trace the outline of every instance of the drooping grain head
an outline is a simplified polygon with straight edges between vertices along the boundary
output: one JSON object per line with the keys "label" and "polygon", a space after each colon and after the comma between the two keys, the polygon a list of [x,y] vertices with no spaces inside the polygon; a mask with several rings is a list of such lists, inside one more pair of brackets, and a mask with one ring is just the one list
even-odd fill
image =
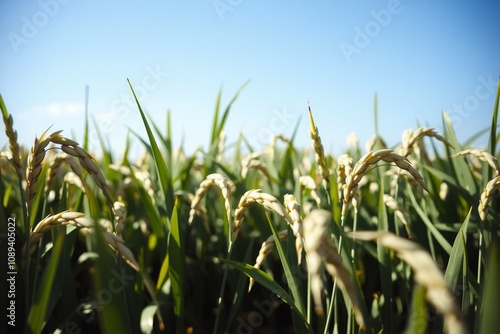
{"label": "drooping grain head", "polygon": [[444,137],[440,135],[432,128],[425,127],[421,127],[414,131],[410,129],[405,130],[402,135],[402,142],[400,150],[400,155],[405,157],[409,155],[412,151],[415,145],[421,140],[425,137],[431,137],[435,138],[450,147],[453,147]]}
{"label": "drooping grain head", "polygon": [[488,182],[486,186],[481,195],[478,207],[478,212],[482,221],[486,219],[489,209],[489,204],[500,188],[500,176],[496,176]]}
{"label": "drooping grain head", "polygon": [[97,186],[101,189],[107,201],[109,206],[112,208],[114,202],[112,198],[110,189],[104,177],[100,168],[98,167],[94,158],[82,148],[78,146],[77,147],[78,143],[63,137],[53,141],[54,143],[61,144],[61,149],[66,153],[74,157],[78,158],[80,164],[92,177]]}
{"label": "drooping grain head", "polygon": [[302,241],[302,225],[301,212],[301,208],[294,196],[290,194],[286,194],[284,197],[284,204],[286,211],[293,221],[292,230],[295,237],[296,238],[295,243],[298,260],[298,265],[302,264],[301,263],[302,253],[303,248]]}
{"label": "drooping grain head", "polygon": [[226,211],[228,224],[231,220],[231,209],[232,187],[230,182],[222,175],[217,173],[214,173],[207,176],[205,180],[201,183],[197,191],[191,204],[191,208],[189,222],[191,223],[193,219],[200,202],[207,190],[210,186],[214,185],[218,186],[221,190],[222,195],[224,199],[224,203]]}
{"label": "drooping grain head", "polygon": [[467,149],[469,150],[464,150],[452,155],[452,157],[463,156],[471,155],[471,156],[488,163],[488,164],[493,170],[496,176],[500,174],[500,165],[495,157],[488,152],[484,150],[474,149]]}
{"label": "drooping grain head", "polygon": [[415,242],[400,237],[390,232],[379,231],[375,232],[362,231],[358,231],[347,234],[352,238],[365,241],[377,239],[380,244],[395,251],[397,256],[409,265],[413,269],[415,281],[426,289],[426,298],[436,309],[436,310],[444,315],[446,325],[449,333],[467,333],[467,330],[463,322],[461,312],[456,303],[455,299],[444,278],[444,276],[428,252]]}
{"label": "drooping grain head", "polygon": [[83,228],[91,228],[93,225],[93,221],[87,218],[86,218],[84,214],[79,212],[64,211],[57,214],[48,216],[39,222],[35,227],[30,233],[29,241],[25,247],[24,251],[29,251],[30,257],[36,249],[38,241],[40,240],[43,234],[58,226],[65,225],[72,225],[76,227]]}
{"label": "drooping grain head", "polygon": [[387,194],[383,194],[383,200],[386,206],[395,212],[396,215],[401,222],[404,226],[406,231],[409,238],[411,238],[411,233],[409,227],[408,221],[403,211],[399,206],[395,198]]}
{"label": "drooping grain head", "polygon": [[352,132],[350,133],[349,133],[346,139],[346,145],[348,149],[352,149],[356,150],[359,149],[359,139],[357,133],[353,132]]}
{"label": "drooping grain head", "polygon": [[410,173],[414,180],[418,182],[421,187],[427,190],[422,177],[406,158],[400,155],[395,153],[390,149],[382,149],[380,150],[370,151],[357,162],[350,173],[346,178],[346,183],[344,187],[344,196],[341,216],[345,217],[348,207],[355,196],[360,182],[363,177],[370,169],[380,161],[382,161],[394,164],[401,169],[405,170]]}
{"label": "drooping grain head", "polygon": [[61,152],[63,153],[59,153],[53,157],[52,161],[49,166],[49,171],[48,169],[46,180],[45,193],[48,193],[55,181],[60,177],[62,178],[65,172],[62,168],[62,166],[65,162],[68,157],[65,153]]}
{"label": "drooping grain head", "polygon": [[[255,268],[260,269],[261,266],[265,259],[271,252],[274,248],[276,244],[275,240],[273,235],[272,235],[266,239],[262,244],[255,264],[254,265]],[[287,240],[287,234],[288,234],[287,230],[283,230],[278,232],[278,238],[283,241],[283,240]],[[250,292],[255,282],[255,281],[252,277],[249,279],[249,283],[248,292]]]}
{"label": "drooping grain head", "polygon": [[[378,149],[383,149],[387,149],[388,147],[384,139],[379,136],[373,135],[373,136],[369,138],[367,142],[365,144],[365,151],[368,152]],[[377,147],[378,144],[378,148]]]}
{"label": "drooping grain head", "polygon": [[354,279],[349,271],[344,265],[343,261],[330,237],[329,227],[332,219],[330,212],[322,209],[315,209],[304,220],[304,239],[306,254],[306,259],[311,278],[311,291],[315,306],[315,310],[318,315],[324,315],[323,302],[323,281],[321,273],[323,265],[330,275],[337,280],[339,288],[345,292],[351,300],[356,320],[361,328],[365,328],[366,319],[361,309],[361,301],[354,284]]}
{"label": "drooping grain head", "polygon": [[121,236],[122,232],[123,231],[126,217],[126,210],[125,203],[120,200],[119,201],[115,201],[113,204],[114,222],[114,229],[115,233],[117,236]]}
{"label": "drooping grain head", "polygon": [[307,175],[303,175],[299,177],[299,182],[301,186],[301,190],[305,189],[309,189],[311,192],[311,196],[316,202],[318,208],[321,207],[321,198],[317,189],[317,186],[314,180],[311,176]]}
{"label": "drooping grain head", "polygon": [[234,221],[232,227],[232,232],[231,237],[233,242],[235,241],[242,226],[242,225],[246,211],[252,206],[256,204],[260,204],[265,208],[278,214],[287,221],[288,225],[293,226],[293,222],[291,218],[286,211],[283,205],[273,196],[269,194],[261,192],[261,189],[252,189],[243,194],[235,211],[234,216]]}
{"label": "drooping grain head", "polygon": [[353,167],[353,159],[347,154],[343,154],[339,156],[337,163],[337,177],[338,197],[339,201],[341,200],[345,183],[346,177],[350,174]]}

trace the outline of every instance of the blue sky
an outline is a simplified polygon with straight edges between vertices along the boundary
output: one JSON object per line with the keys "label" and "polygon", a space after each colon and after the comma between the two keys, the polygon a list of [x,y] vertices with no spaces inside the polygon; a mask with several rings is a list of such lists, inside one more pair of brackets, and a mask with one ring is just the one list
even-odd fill
{"label": "blue sky", "polygon": [[[77,140],[82,140],[86,84],[90,87],[89,109],[118,155],[125,142],[128,127],[144,135],[137,108],[130,103],[131,94],[126,79],[138,90],[143,107],[161,128],[165,122],[167,109],[172,111],[174,145],[180,145],[182,139],[188,152],[201,145],[206,148],[217,94],[222,86],[224,106],[246,80],[251,80],[234,105],[226,126],[228,141],[234,142],[241,131],[256,148],[267,144],[271,132],[290,136],[300,118],[300,125],[296,143],[301,147],[310,145],[307,118],[307,100],[310,103],[327,153],[339,154],[345,149],[348,133],[357,132],[361,145],[374,134],[373,94],[378,93],[380,132],[389,145],[397,145],[404,129],[418,127],[416,122],[442,130],[441,113],[445,110],[450,114],[459,137],[463,140],[490,125],[497,81],[500,71],[500,2],[442,1],[271,1],[222,0],[218,1],[135,1],[117,2],[42,0],[38,1],[1,1],[0,6],[0,91],[14,120],[20,140],[27,145],[50,126]],[[94,139],[90,149],[98,152],[99,144]],[[485,146],[487,142],[484,136],[475,146]],[[141,149],[138,141],[134,139],[134,148]],[[2,135],[0,143],[5,146],[6,136]]]}

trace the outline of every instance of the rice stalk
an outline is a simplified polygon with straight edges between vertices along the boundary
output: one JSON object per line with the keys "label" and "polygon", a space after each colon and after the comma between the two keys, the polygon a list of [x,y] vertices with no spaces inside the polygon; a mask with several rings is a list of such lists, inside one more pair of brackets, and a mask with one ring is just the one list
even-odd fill
{"label": "rice stalk", "polygon": [[331,213],[322,209],[314,209],[304,220],[304,239],[306,251],[306,259],[311,278],[311,291],[314,301],[316,314],[320,315],[324,314],[322,290],[323,292],[323,284],[321,272],[323,265],[327,271],[337,282],[339,288],[348,295],[353,307],[356,321],[361,328],[365,328],[366,320],[361,309],[361,300],[357,293],[352,275],[344,265],[342,258],[339,254],[336,247],[330,237],[329,227],[331,223]]}
{"label": "rice stalk", "polygon": [[372,232],[370,231],[358,231],[347,234],[352,238],[368,241],[377,239],[382,245],[395,251],[396,255],[410,266],[413,269],[415,282],[426,288],[426,299],[435,307],[438,312],[443,314],[448,333],[467,333],[467,330],[463,322],[460,309],[458,307],[452,292],[445,281],[443,273],[441,272],[428,252],[417,243],[397,236],[391,232],[381,231]]}

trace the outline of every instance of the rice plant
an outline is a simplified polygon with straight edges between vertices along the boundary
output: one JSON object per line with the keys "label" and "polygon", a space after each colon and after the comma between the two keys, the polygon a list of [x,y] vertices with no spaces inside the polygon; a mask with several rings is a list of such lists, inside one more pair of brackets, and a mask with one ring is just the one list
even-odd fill
{"label": "rice plant", "polygon": [[[223,129],[240,89],[223,110],[218,94],[209,141],[189,155],[183,147],[173,149],[170,113],[165,130],[158,127],[143,110],[130,85],[148,137],[142,138],[131,132],[143,145],[143,154],[136,158],[129,154],[130,136],[123,139],[123,151],[117,157],[101,138],[101,152],[88,152],[87,138],[82,146],[61,130],[45,130],[28,149],[18,143],[15,121],[0,96],[0,103],[8,143],[2,146],[0,165],[2,269],[2,308],[6,311],[5,329],[25,333],[368,333],[494,333],[500,326],[500,260],[498,191],[500,187],[497,142],[498,90],[492,115],[488,148],[477,148],[458,142],[450,118],[443,112],[443,134],[428,127],[402,131],[402,141],[389,147],[375,128],[374,140],[364,154],[356,145],[337,157],[326,153],[310,107],[304,111],[309,114],[309,133],[276,133],[267,147],[252,147],[243,135],[227,145]],[[309,136],[312,140],[311,148],[294,145],[295,136]],[[89,122],[86,118],[83,139],[88,137]]]}

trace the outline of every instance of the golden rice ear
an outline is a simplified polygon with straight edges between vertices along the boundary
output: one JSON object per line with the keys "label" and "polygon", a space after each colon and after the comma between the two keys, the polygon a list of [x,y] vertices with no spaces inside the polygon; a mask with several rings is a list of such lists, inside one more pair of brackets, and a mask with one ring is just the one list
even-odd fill
{"label": "golden rice ear", "polygon": [[402,135],[402,142],[400,150],[400,154],[405,157],[406,157],[412,152],[413,148],[419,141],[425,137],[433,137],[450,147],[453,147],[445,138],[437,133],[433,128],[426,127],[422,127],[415,130],[408,129],[404,131]]}
{"label": "golden rice ear", "polygon": [[444,276],[433,260],[429,253],[417,243],[400,237],[390,232],[380,231],[373,232],[369,231],[357,231],[346,234],[351,238],[368,241],[377,239],[380,244],[395,251],[396,255],[405,262],[413,269],[415,281],[422,286],[426,288],[426,299],[435,307],[437,311],[443,314],[448,333],[467,333],[467,330],[463,322],[461,314],[452,292],[447,285]]}
{"label": "golden rice ear", "polygon": [[235,211],[231,237],[233,242],[236,240],[238,234],[244,220],[244,214],[252,205],[259,204],[263,206],[267,209],[276,213],[282,217],[287,221],[288,225],[293,226],[293,222],[291,218],[286,211],[285,207],[273,196],[267,193],[261,192],[261,189],[252,189],[243,194]]}
{"label": "golden rice ear", "polygon": [[17,136],[17,132],[14,128],[13,124],[14,122],[11,114],[9,114],[4,103],[2,96],[0,94],[0,106],[3,117],[5,128],[5,132],[9,140],[9,146],[12,156],[11,161],[15,169],[16,173],[20,180],[23,180],[22,166],[21,159],[21,152]]}
{"label": "golden rice ear", "polygon": [[302,242],[303,232],[302,234],[303,226],[301,216],[301,209],[294,195],[289,194],[285,194],[284,197],[284,205],[289,216],[290,216],[293,223],[292,228],[293,233],[296,239],[295,242],[296,249],[298,261],[298,265],[302,264],[301,263],[302,253],[303,247]]}
{"label": "golden rice ear", "polygon": [[31,209],[32,203],[36,193],[38,186],[38,180],[42,170],[42,162],[44,161],[46,150],[46,148],[53,138],[59,137],[62,130],[47,135],[47,130],[39,138],[35,137],[34,143],[29,153],[28,158],[26,173],[26,202],[28,215],[32,214],[31,213]]}
{"label": "golden rice ear", "polygon": [[204,181],[201,182],[199,187],[191,203],[191,206],[188,223],[191,224],[197,211],[200,211],[201,201],[208,188],[216,184],[221,190],[224,200],[228,223],[231,222],[231,196],[232,198],[231,189],[231,184],[222,175],[217,173],[214,173],[207,176]]}
{"label": "golden rice ear", "polygon": [[343,192],[344,184],[347,176],[351,173],[353,166],[353,159],[347,154],[343,154],[338,157],[337,162],[337,177],[338,197],[340,202]]}
{"label": "golden rice ear", "polygon": [[26,247],[23,251],[29,251],[30,257],[36,249],[38,241],[40,240],[43,234],[58,226],[67,225],[72,225],[76,227],[83,228],[89,228],[93,226],[93,221],[85,217],[85,214],[78,212],[67,211],[63,211],[54,215],[50,215],[40,221],[30,233],[29,241]]}
{"label": "golden rice ear", "polygon": [[[263,262],[269,253],[274,249],[275,245],[276,245],[275,240],[273,235],[272,235],[266,239],[262,244],[257,257],[256,262],[253,266],[259,270]],[[280,240],[287,240],[288,231],[287,230],[283,230],[277,233]],[[250,292],[255,282],[255,280],[251,277],[250,276],[249,283],[248,292]]]}
{"label": "golden rice ear", "polygon": [[478,212],[482,221],[486,219],[489,209],[488,205],[500,188],[500,176],[496,176],[488,182],[486,186],[481,195],[478,207]]}
{"label": "golden rice ear", "polygon": [[494,170],[496,176],[500,174],[500,165],[495,157],[488,152],[484,150],[474,149],[467,149],[469,150],[464,150],[457,153],[451,156],[452,157],[463,156],[470,155],[479,159],[479,160],[487,162],[490,167]]}
{"label": "golden rice ear", "polygon": [[322,316],[323,312],[322,297],[323,285],[321,275],[321,269],[324,262],[327,272],[337,281],[339,288],[347,294],[352,304],[356,320],[361,328],[365,328],[366,321],[360,306],[362,302],[355,287],[354,279],[348,269],[344,266],[343,261],[330,237],[329,227],[332,219],[330,212],[322,209],[314,209],[304,220],[304,240],[306,252],[306,259],[309,271],[311,275],[311,291],[314,300],[316,313]]}
{"label": "golden rice ear", "polygon": [[427,187],[426,187],[422,177],[416,169],[411,164],[408,159],[398,154],[394,153],[392,149],[378,149],[380,150],[371,151],[364,155],[354,166],[350,174],[346,178],[344,189],[344,195],[341,215],[343,218],[347,214],[347,210],[352,201],[355,197],[359,184],[364,175],[376,164],[380,161],[382,161],[394,164],[401,169],[405,170],[410,173],[410,174],[421,187],[428,191]]}

